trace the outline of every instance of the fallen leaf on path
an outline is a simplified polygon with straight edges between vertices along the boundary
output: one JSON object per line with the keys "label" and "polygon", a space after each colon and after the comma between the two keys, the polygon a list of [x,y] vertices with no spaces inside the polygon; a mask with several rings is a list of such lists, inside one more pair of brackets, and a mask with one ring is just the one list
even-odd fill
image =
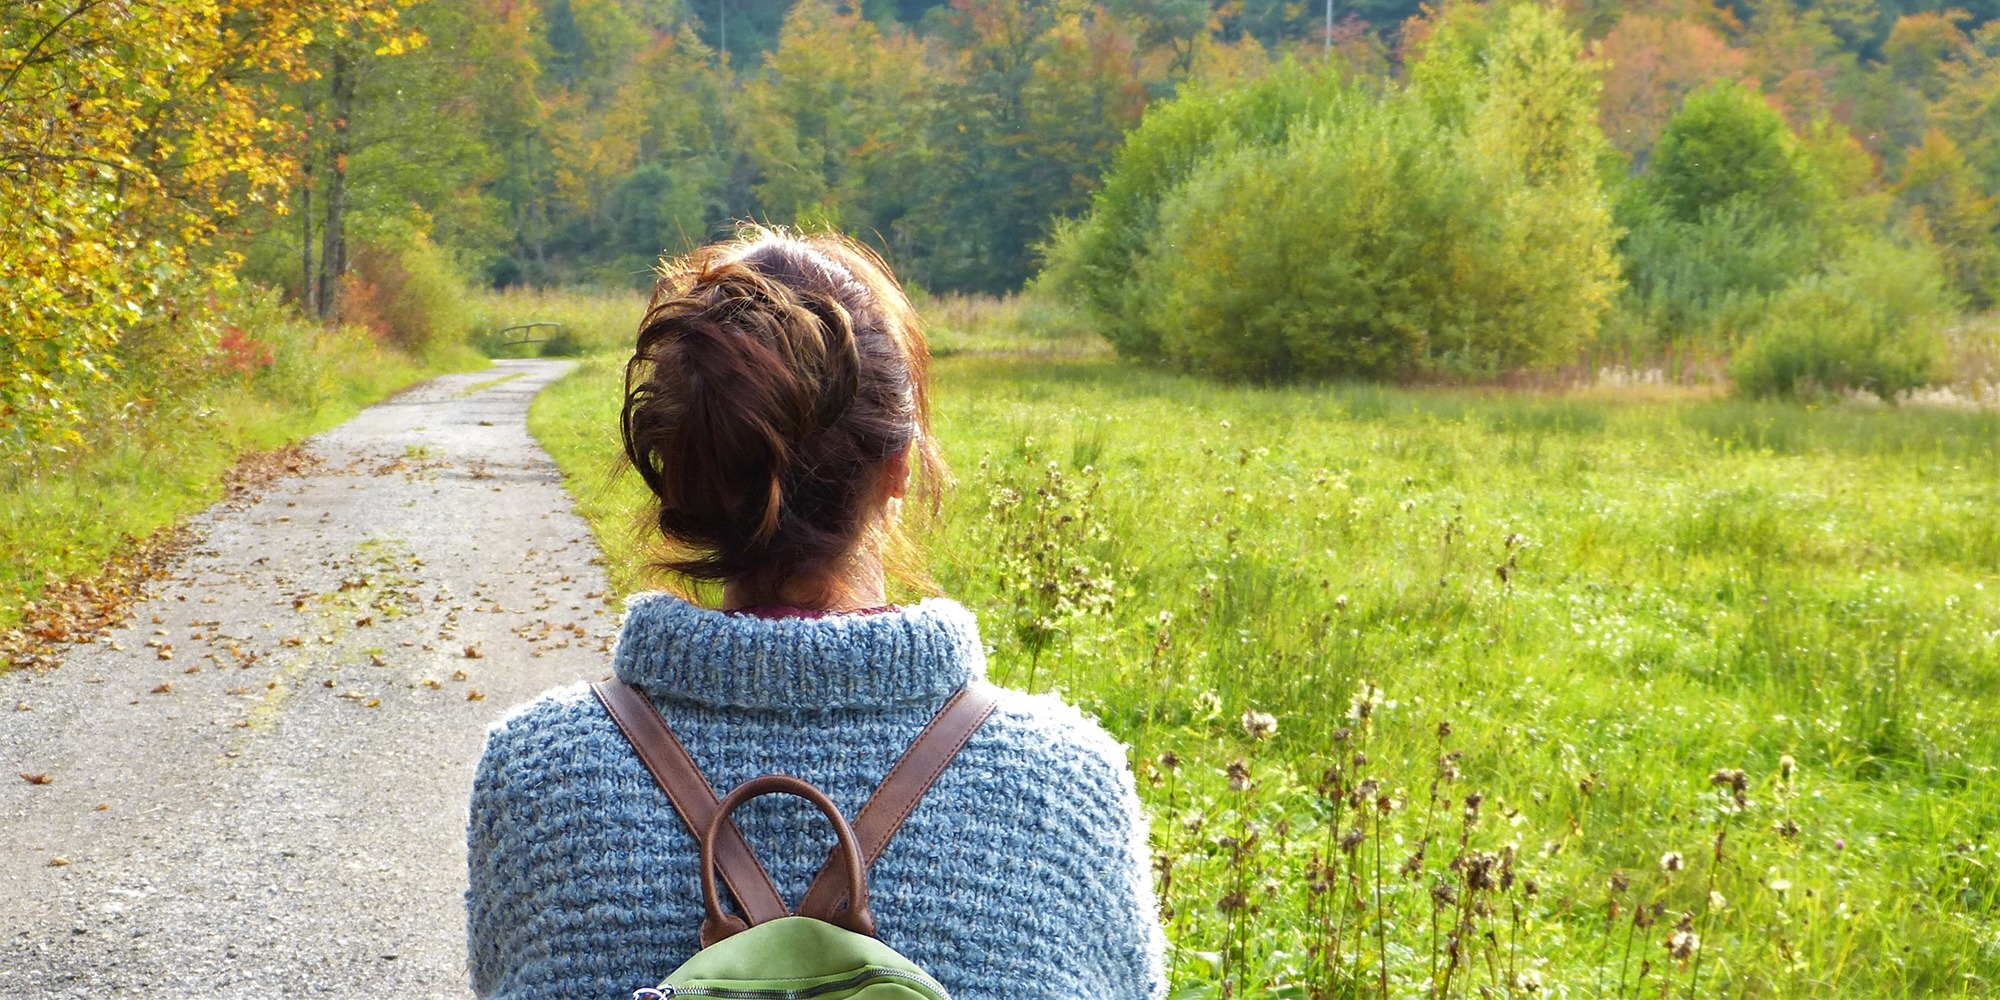
{"label": "fallen leaf on path", "polygon": [[469,659],[479,659],[485,656],[478,645],[469,645],[464,648],[464,656]]}
{"label": "fallen leaf on path", "polygon": [[48,867],[60,867],[69,865],[71,862],[67,857],[60,855],[56,855],[51,857],[47,863]]}
{"label": "fallen leaf on path", "polygon": [[162,694],[171,693],[173,689],[173,683],[171,681],[163,683],[152,689],[150,693],[157,694]]}
{"label": "fallen leaf on path", "polygon": [[471,701],[480,701],[484,700],[485,695],[477,689],[472,689],[467,692],[466,700]]}
{"label": "fallen leaf on path", "polygon": [[364,707],[371,708],[376,708],[380,706],[381,702],[380,698],[373,698],[366,702]]}
{"label": "fallen leaf on path", "polygon": [[33,707],[28,702],[18,702],[14,709],[17,711],[32,711]]}
{"label": "fallen leaf on path", "polygon": [[424,687],[431,689],[440,689],[443,685],[435,679],[426,677],[421,682]]}
{"label": "fallen leaf on path", "polygon": [[39,785],[46,785],[52,783],[53,779],[52,776],[46,773],[35,773],[19,772],[20,776],[30,784]]}
{"label": "fallen leaf on path", "polygon": [[455,670],[452,676],[452,680],[461,682],[469,680],[469,675],[465,670]]}
{"label": "fallen leaf on path", "polygon": [[372,616],[364,616],[366,617],[357,618],[354,623],[356,627],[368,627],[372,626]]}
{"label": "fallen leaf on path", "polygon": [[388,662],[385,657],[379,654],[371,654],[370,658],[372,665],[379,667],[387,666]]}
{"label": "fallen leaf on path", "polygon": [[110,808],[108,803],[101,803],[93,807],[93,811],[106,811]]}

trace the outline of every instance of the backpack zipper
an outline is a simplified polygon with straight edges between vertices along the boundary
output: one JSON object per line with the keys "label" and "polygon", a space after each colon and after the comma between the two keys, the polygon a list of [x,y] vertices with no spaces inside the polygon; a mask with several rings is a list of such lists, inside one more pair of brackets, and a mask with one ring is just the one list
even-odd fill
{"label": "backpack zipper", "polygon": [[769,990],[695,986],[677,987],[663,983],[657,990],[635,992],[635,1000],[671,1000],[676,997],[698,996],[724,998],[728,1000],[809,1000],[838,990],[856,987],[874,980],[897,979],[926,989],[942,1000],[950,1000],[949,995],[940,984],[927,975],[891,969],[865,970],[847,979],[794,990]]}

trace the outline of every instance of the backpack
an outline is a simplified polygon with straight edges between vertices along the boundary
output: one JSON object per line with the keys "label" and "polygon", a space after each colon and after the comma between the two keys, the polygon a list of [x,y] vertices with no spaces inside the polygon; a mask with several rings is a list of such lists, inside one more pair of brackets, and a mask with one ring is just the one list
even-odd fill
{"label": "backpack", "polygon": [[[593,683],[593,691],[698,842],[705,917],[700,932],[701,949],[656,986],[635,990],[632,1000],[668,1000],[675,997],[714,996],[745,1000],[951,1000],[938,981],[876,938],[865,874],[924,794],[997,705],[993,689],[972,684],[954,695],[915,739],[850,824],[823,791],[789,775],[765,775],[745,781],[721,800],[644,693],[622,681]],[[730,816],[743,802],[774,792],[806,798],[827,818],[839,841],[794,911],[789,909]],[[741,916],[722,908],[717,874],[737,903]]]}

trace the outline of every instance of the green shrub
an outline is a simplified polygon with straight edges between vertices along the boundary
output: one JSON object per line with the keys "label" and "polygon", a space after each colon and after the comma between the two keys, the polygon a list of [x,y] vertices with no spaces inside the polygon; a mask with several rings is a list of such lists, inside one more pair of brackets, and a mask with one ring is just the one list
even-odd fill
{"label": "green shrub", "polygon": [[1115,348],[1126,356],[1156,357],[1163,351],[1157,332],[1140,320],[1145,304],[1133,270],[1158,231],[1161,205],[1209,161],[1243,148],[1267,148],[1281,144],[1297,122],[1313,118],[1342,94],[1340,75],[1321,66],[1307,67],[1288,60],[1269,76],[1237,89],[1217,90],[1190,84],[1177,99],[1154,107],[1125,140],[1083,222],[1059,224],[1043,253],[1046,264],[1037,285],[1083,305]]}
{"label": "green shrub", "polygon": [[1226,376],[1262,379],[1374,377],[1430,372],[1477,376],[1568,359],[1596,334],[1616,285],[1610,212],[1595,171],[1603,141],[1594,124],[1596,76],[1579,58],[1580,43],[1549,10],[1526,5],[1512,9],[1478,61],[1477,104],[1463,125],[1422,87],[1382,93],[1354,87],[1330,98],[1280,144],[1245,144],[1212,150],[1158,207],[1156,229],[1135,261],[1113,341],[1125,352],[1150,344],[1183,367]]}
{"label": "green shrub", "polygon": [[1928,384],[1936,375],[1946,353],[1943,332],[1956,310],[1936,254],[1927,248],[1876,240],[1861,245],[1829,272],[1804,277],[1772,298],[1766,317],[1731,364],[1730,373],[1740,390],[1752,396],[1796,396],[1858,389],[1892,401],[1902,392]]}

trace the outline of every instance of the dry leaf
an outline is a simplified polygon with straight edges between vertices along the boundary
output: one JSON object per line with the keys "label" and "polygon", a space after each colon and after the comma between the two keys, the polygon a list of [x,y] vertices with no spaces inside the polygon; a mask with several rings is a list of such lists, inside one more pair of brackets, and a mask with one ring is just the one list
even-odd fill
{"label": "dry leaf", "polygon": [[372,665],[379,667],[387,666],[388,662],[385,657],[379,654],[371,654],[370,658]]}
{"label": "dry leaf", "polygon": [[484,694],[477,689],[470,689],[467,693],[466,700],[471,701],[480,701],[484,700]]}
{"label": "dry leaf", "polygon": [[370,708],[376,708],[380,706],[381,702],[380,698],[373,698],[365,702],[365,707]]}
{"label": "dry leaf", "polygon": [[452,680],[462,682],[469,680],[469,675],[465,670],[455,670],[452,676]]}
{"label": "dry leaf", "polygon": [[173,683],[169,681],[163,683],[152,689],[150,693],[159,694],[171,693],[173,689]]}
{"label": "dry leaf", "polygon": [[51,857],[47,863],[48,867],[60,867],[69,865],[71,862],[67,857],[60,855],[56,855]]}
{"label": "dry leaf", "polygon": [[19,772],[20,776],[30,784],[39,785],[46,785],[52,783],[52,776],[46,773],[35,773]]}
{"label": "dry leaf", "polygon": [[357,618],[354,623],[356,627],[371,627],[373,621],[372,616],[364,616],[366,617]]}
{"label": "dry leaf", "polygon": [[421,682],[424,687],[432,689],[438,689],[442,686],[440,682],[433,678],[426,677]]}
{"label": "dry leaf", "polygon": [[93,807],[93,811],[106,811],[110,808],[108,803],[101,803]]}
{"label": "dry leaf", "polygon": [[485,656],[478,645],[469,645],[464,648],[464,657],[471,659],[479,659]]}

